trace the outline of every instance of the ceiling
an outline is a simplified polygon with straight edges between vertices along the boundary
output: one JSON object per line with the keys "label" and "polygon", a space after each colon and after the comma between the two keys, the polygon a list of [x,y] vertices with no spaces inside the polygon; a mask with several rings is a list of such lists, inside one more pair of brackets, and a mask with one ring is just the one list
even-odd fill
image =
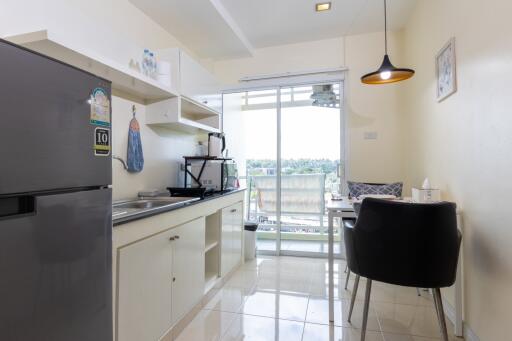
{"label": "ceiling", "polygon": [[[315,13],[315,4],[323,0],[129,0],[174,36],[203,58],[222,59],[251,56],[254,49],[279,45],[331,38],[346,35],[382,31],[384,26],[383,11],[383,0],[331,0],[332,6],[330,11]],[[388,26],[391,31],[403,28],[418,0],[388,0]]]}

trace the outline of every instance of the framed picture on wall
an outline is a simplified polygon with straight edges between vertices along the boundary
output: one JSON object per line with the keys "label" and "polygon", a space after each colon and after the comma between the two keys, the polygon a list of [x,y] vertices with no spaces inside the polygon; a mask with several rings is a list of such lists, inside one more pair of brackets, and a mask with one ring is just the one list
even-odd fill
{"label": "framed picture on wall", "polygon": [[457,91],[456,76],[456,69],[455,46],[455,38],[451,38],[436,55],[436,65],[437,87],[437,101],[440,102],[452,94]]}

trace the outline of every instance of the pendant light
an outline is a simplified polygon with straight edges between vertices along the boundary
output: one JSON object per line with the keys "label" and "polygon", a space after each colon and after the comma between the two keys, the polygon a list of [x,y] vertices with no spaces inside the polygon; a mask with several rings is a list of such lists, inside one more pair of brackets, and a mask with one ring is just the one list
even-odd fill
{"label": "pendant light", "polygon": [[411,69],[405,68],[396,68],[391,62],[388,55],[387,44],[387,7],[386,0],[384,0],[385,33],[385,55],[382,64],[378,70],[367,74],[361,77],[361,81],[366,84],[384,84],[397,82],[411,78],[414,75],[415,71]]}

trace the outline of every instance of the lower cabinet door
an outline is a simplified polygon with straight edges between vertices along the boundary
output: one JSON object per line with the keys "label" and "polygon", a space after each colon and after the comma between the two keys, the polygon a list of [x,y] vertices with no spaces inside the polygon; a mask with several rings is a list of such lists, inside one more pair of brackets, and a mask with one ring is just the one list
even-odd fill
{"label": "lower cabinet door", "polygon": [[242,260],[243,240],[244,225],[243,224],[243,203],[239,202],[231,207],[232,237],[232,267],[236,267]]}
{"label": "lower cabinet door", "polygon": [[174,253],[173,262],[172,315],[173,324],[177,322],[197,304],[202,299],[204,292],[204,288],[205,260],[204,256],[205,242],[205,218],[203,217],[172,229],[173,235],[173,245]]}
{"label": "lower cabinet door", "polygon": [[221,272],[221,276],[224,277],[231,271],[233,262],[232,261],[233,233],[232,235],[233,229],[231,220],[231,207],[227,207],[222,209],[221,214]]}
{"label": "lower cabinet door", "polygon": [[221,228],[222,226],[221,243],[221,275],[224,276],[228,274],[241,261],[243,234],[243,203],[240,202],[222,209],[222,221]]}
{"label": "lower cabinet door", "polygon": [[170,239],[173,233],[169,230],[120,249],[118,256],[118,267],[117,334],[117,341],[158,341],[172,325],[172,289],[173,243]]}

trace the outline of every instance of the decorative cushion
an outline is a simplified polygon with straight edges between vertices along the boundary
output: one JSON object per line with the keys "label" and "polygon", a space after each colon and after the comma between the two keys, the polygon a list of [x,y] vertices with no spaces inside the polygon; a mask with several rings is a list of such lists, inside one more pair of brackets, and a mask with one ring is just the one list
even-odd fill
{"label": "decorative cushion", "polygon": [[397,197],[401,197],[403,184],[402,182],[398,182],[389,184],[370,184],[358,182],[347,181],[349,192],[351,196],[356,197],[363,195],[379,194],[380,195],[393,195]]}

